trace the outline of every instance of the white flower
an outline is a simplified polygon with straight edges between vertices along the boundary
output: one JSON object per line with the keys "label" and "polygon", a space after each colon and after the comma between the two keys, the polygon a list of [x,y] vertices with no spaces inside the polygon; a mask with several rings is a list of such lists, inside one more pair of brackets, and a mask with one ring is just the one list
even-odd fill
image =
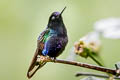
{"label": "white flower", "polygon": [[88,45],[88,44],[95,43],[96,45],[100,45],[100,41],[98,32],[91,32],[89,33],[83,37],[79,39],[81,40],[78,41],[84,41],[84,43]]}
{"label": "white flower", "polygon": [[83,41],[87,47],[92,49],[92,51],[97,52],[99,51],[101,44],[99,37],[99,33],[97,32],[91,32],[87,34],[87,35],[80,39],[80,41]]}
{"label": "white flower", "polygon": [[102,34],[104,37],[114,39],[120,39],[120,18],[107,18],[109,19],[104,19],[97,21],[94,25],[94,27],[95,31],[96,31]]}
{"label": "white flower", "polygon": [[99,52],[101,45],[100,47],[101,43],[100,45],[99,34],[96,32],[93,32],[89,33],[81,38],[80,39],[79,41],[75,42],[74,48],[75,46],[75,51],[74,51],[76,54],[81,56],[82,57],[86,58],[90,55],[88,55],[90,52],[97,53]]}

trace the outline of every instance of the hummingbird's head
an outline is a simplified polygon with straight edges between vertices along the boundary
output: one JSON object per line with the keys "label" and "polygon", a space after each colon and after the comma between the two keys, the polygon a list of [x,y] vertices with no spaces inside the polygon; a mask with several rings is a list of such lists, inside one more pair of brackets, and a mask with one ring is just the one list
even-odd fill
{"label": "hummingbird's head", "polygon": [[60,12],[53,12],[50,17],[50,21],[54,22],[58,21],[62,19]]}
{"label": "hummingbird's head", "polygon": [[66,7],[61,11],[63,12],[53,12],[50,17],[49,20],[49,22],[58,22],[62,21],[62,14]]}

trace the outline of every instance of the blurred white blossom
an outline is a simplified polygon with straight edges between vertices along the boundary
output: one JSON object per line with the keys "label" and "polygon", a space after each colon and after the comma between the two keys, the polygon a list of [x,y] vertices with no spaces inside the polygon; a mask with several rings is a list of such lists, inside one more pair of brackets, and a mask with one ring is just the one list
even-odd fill
{"label": "blurred white blossom", "polygon": [[83,57],[87,58],[88,56],[89,51],[91,51],[97,53],[98,53],[98,52],[100,48],[101,43],[100,45],[99,34],[96,32],[91,32],[89,33],[83,37],[81,38],[80,39],[78,42],[75,42],[75,53]]}
{"label": "blurred white blossom", "polygon": [[94,25],[94,27],[95,31],[96,31],[102,34],[104,37],[114,39],[120,39],[120,18],[107,18],[109,19],[104,19],[97,21]]}
{"label": "blurred white blossom", "polygon": [[87,45],[89,45],[93,44],[99,46],[97,45],[101,45],[100,44],[99,34],[96,32],[91,32],[89,33],[83,37],[79,39],[81,40],[78,41],[85,41],[83,42]]}

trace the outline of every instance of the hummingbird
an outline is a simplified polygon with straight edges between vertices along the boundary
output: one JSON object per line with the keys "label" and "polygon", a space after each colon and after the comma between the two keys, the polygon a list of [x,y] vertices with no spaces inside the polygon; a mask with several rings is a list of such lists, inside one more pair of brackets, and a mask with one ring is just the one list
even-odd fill
{"label": "hummingbird", "polygon": [[62,14],[66,8],[66,7],[60,12],[53,12],[49,18],[48,24],[46,28],[39,36],[37,42],[37,47],[31,63],[28,70],[27,75],[28,78],[31,78],[36,72],[38,70],[46,64],[46,62],[44,62],[38,63],[37,60],[38,60],[40,56],[47,56],[51,58],[55,58],[54,59],[60,55],[64,50],[68,42],[68,40],[67,31],[62,18]]}

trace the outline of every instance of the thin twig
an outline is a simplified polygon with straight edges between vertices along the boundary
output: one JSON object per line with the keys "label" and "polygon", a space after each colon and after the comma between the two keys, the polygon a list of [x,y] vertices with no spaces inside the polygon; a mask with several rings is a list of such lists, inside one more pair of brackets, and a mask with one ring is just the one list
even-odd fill
{"label": "thin twig", "polygon": [[108,73],[115,75],[120,75],[120,72],[118,73],[117,74],[116,70],[107,68],[106,67],[102,67],[94,65],[84,63],[73,61],[64,60],[60,59],[53,59],[52,57],[52,59],[48,57],[44,58],[44,61],[47,62],[52,62],[59,63],[72,65],[86,68],[95,70]]}
{"label": "thin twig", "polygon": [[[95,74],[97,73],[93,74],[95,73],[82,72],[78,72],[78,74],[77,72],[75,76],[77,77],[82,76],[92,76],[104,78],[109,78],[109,76],[104,74]],[[120,79],[120,77],[114,77],[114,79]]]}

